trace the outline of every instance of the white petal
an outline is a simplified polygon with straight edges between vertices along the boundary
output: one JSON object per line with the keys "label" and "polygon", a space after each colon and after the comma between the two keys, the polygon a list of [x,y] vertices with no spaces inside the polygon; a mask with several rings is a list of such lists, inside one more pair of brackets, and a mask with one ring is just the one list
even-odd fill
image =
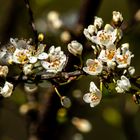
{"label": "white petal", "polygon": [[101,50],[100,55],[99,53],[98,59],[102,60],[103,62],[105,59],[105,54],[106,56],[105,51],[106,50]]}
{"label": "white petal", "polygon": [[114,29],[110,24],[106,24],[104,28],[105,31],[108,32],[113,32],[114,30]]}
{"label": "white petal", "polygon": [[88,93],[84,95],[83,98],[83,99],[86,103],[90,103],[91,101],[91,95],[92,94]]}
{"label": "white petal", "polygon": [[92,59],[87,59],[86,64],[88,66],[92,65],[94,62],[94,60]]}
{"label": "white petal", "polygon": [[43,59],[47,59],[48,58],[48,54],[44,52],[38,55],[38,59],[43,60]]}
{"label": "white petal", "polygon": [[32,64],[37,62],[37,57],[33,56],[31,57],[29,57],[29,62]]}
{"label": "white petal", "polygon": [[60,52],[61,51],[61,47],[56,47],[55,50],[56,52]]}
{"label": "white petal", "polygon": [[123,89],[117,86],[115,89],[116,89],[117,93],[123,93],[125,91]]}
{"label": "white petal", "polygon": [[55,49],[54,45],[53,47],[52,45],[49,50],[49,53],[52,53],[50,54],[54,53]]}
{"label": "white petal", "polygon": [[94,107],[98,105],[100,102],[100,100],[95,100],[97,101],[94,101],[90,103],[90,107]]}
{"label": "white petal", "polygon": [[92,92],[96,92],[97,89],[98,91],[98,89],[95,84],[94,82],[90,82],[90,89],[89,90],[92,94]]}
{"label": "white petal", "polygon": [[46,61],[41,61],[42,66],[46,69],[48,69],[50,67],[50,63]]}

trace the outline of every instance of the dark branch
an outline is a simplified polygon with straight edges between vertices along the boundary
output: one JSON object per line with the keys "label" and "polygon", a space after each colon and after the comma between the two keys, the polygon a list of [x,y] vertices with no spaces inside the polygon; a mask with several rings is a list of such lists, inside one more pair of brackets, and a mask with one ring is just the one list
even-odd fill
{"label": "dark branch", "polygon": [[24,0],[24,1],[26,5],[26,7],[28,11],[30,18],[30,22],[34,35],[36,47],[37,47],[38,39],[38,35],[35,25],[33,14],[32,10],[30,6],[29,0]]}
{"label": "dark branch", "polygon": [[28,80],[36,82],[39,82],[41,80],[49,80],[58,78],[62,78],[67,80],[68,79],[71,77],[73,77],[82,75],[86,74],[81,70],[75,70],[77,71],[69,72],[63,72],[55,74],[54,73],[50,73],[44,72],[46,73],[40,73],[37,75],[31,76],[27,76],[23,75],[23,76],[19,78],[19,74],[18,76],[11,77],[7,77],[8,80],[14,82],[16,81],[21,82],[27,82]]}

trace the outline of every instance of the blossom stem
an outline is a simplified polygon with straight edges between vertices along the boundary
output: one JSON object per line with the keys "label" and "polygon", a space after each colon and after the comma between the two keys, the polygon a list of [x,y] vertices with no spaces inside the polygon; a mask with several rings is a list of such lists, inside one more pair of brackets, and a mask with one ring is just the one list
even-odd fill
{"label": "blossom stem", "polygon": [[83,66],[83,60],[81,55],[79,56],[80,62],[80,70]]}
{"label": "blossom stem", "polygon": [[62,97],[57,88],[55,86],[54,89],[57,94],[61,99]]}
{"label": "blossom stem", "polygon": [[100,90],[102,93],[103,89],[103,83],[101,78],[100,83]]}

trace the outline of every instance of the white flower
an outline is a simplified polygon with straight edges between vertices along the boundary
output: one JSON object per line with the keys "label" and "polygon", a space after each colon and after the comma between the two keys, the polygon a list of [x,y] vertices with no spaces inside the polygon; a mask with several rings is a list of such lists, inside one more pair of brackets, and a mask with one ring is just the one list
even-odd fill
{"label": "white flower", "polygon": [[93,25],[89,25],[87,29],[86,27],[83,32],[86,38],[92,41],[92,39],[91,39],[94,34],[97,33],[97,28]]}
{"label": "white flower", "polygon": [[32,74],[32,70],[33,66],[32,64],[25,64],[23,67],[23,71],[25,75],[29,75]]}
{"label": "white flower", "polygon": [[6,81],[3,88],[1,86],[0,89],[0,93],[3,97],[7,97],[11,96],[13,89],[13,84],[10,83]]}
{"label": "white flower", "polygon": [[60,47],[56,47],[56,49],[53,45],[49,50],[48,57],[47,59],[41,61],[42,66],[46,69],[47,73],[48,72],[56,73],[62,71],[63,67],[64,68],[66,61],[66,56],[63,51],[62,52]]}
{"label": "white flower", "polygon": [[83,71],[84,71],[89,74],[92,75],[97,75],[101,73],[103,68],[102,62],[97,59],[92,60],[94,59],[88,59],[86,62],[87,67],[83,67]]}
{"label": "white flower", "polygon": [[104,30],[102,30],[98,31],[96,37],[95,35],[91,37],[92,42],[98,45],[108,46],[114,43],[116,39],[116,31],[111,25],[107,24],[106,25],[104,28]]}
{"label": "white flower", "polygon": [[121,76],[121,80],[117,80],[117,84],[116,88],[115,88],[118,93],[122,93],[126,91],[130,91],[129,90],[131,86],[129,79],[123,75]]}
{"label": "white flower", "polygon": [[83,48],[82,44],[74,40],[73,42],[72,40],[72,42],[68,44],[68,49],[71,54],[76,55],[74,56],[81,55],[82,54]]}
{"label": "white flower", "polygon": [[116,67],[121,68],[125,68],[130,65],[131,61],[131,58],[135,56],[134,55],[133,56],[129,50],[129,45],[130,44],[126,43],[124,45],[123,43],[121,50],[119,47],[117,50],[116,61],[118,64],[118,66]]}
{"label": "white flower", "polygon": [[2,76],[6,77],[8,73],[8,67],[6,66],[1,66],[0,64],[0,76]]}
{"label": "white flower", "polygon": [[94,22],[94,26],[98,28],[99,29],[102,27],[103,23],[103,22],[102,18],[95,16]]}
{"label": "white flower", "polygon": [[115,65],[116,65],[114,61],[115,61],[116,52],[116,48],[115,45],[111,44],[113,45],[109,45],[106,49],[107,50],[102,49],[99,55],[98,59],[102,60],[100,61],[106,62],[108,67],[112,69],[114,69]]}
{"label": "white flower", "polygon": [[19,49],[17,47],[13,55],[13,62],[19,64],[24,64],[28,62],[28,58],[31,56],[31,52],[29,50],[25,49]]}
{"label": "white flower", "polygon": [[112,14],[113,14],[112,20],[116,23],[122,22],[123,20],[122,14],[119,12],[115,11],[114,10]]}
{"label": "white flower", "polygon": [[90,106],[93,107],[94,107],[99,104],[102,97],[102,93],[101,92],[96,86],[94,83],[95,82],[90,82],[90,86],[89,91],[91,91],[83,96],[83,100],[87,103],[90,103]]}

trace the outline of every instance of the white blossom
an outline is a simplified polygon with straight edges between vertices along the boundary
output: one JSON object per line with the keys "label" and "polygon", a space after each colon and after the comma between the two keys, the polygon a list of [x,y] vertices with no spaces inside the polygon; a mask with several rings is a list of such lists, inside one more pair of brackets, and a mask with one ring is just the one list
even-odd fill
{"label": "white blossom", "polygon": [[102,97],[102,93],[101,92],[96,86],[94,83],[95,82],[90,82],[90,84],[89,93],[87,93],[83,96],[83,100],[87,103],[90,103],[90,106],[93,107],[94,107],[99,104]]}
{"label": "white blossom", "polygon": [[122,14],[119,12],[115,11],[114,10],[112,14],[113,14],[112,20],[116,23],[122,22],[123,20]]}
{"label": "white blossom", "polygon": [[92,37],[96,32],[97,34],[97,28],[93,25],[89,25],[87,29],[86,27],[83,32],[86,38],[90,40],[91,41],[92,41]]}
{"label": "white blossom", "polygon": [[0,93],[3,97],[7,97],[11,96],[13,89],[13,84],[10,83],[6,81],[4,85],[4,87],[0,87]]}
{"label": "white blossom", "polygon": [[94,26],[98,28],[99,29],[102,27],[103,23],[103,22],[102,18],[95,16],[94,22]]}
{"label": "white blossom", "polygon": [[83,71],[84,71],[89,74],[92,75],[97,75],[101,73],[103,68],[102,62],[97,59],[92,60],[94,59],[88,59],[86,62],[87,67],[83,67]]}
{"label": "white blossom", "polygon": [[118,93],[122,93],[126,91],[130,91],[129,90],[131,86],[130,82],[128,78],[126,76],[122,75],[121,78],[121,80],[117,80],[117,84],[116,88],[115,88]]}
{"label": "white blossom", "polygon": [[19,64],[24,64],[28,62],[30,60],[28,60],[31,55],[31,52],[29,50],[25,49],[19,49],[17,47],[13,55],[13,62]]}
{"label": "white blossom", "polygon": [[82,44],[74,40],[73,42],[72,40],[72,42],[68,44],[68,49],[71,54],[76,55],[74,56],[81,55],[82,54],[83,48]]}
{"label": "white blossom", "polygon": [[100,61],[106,62],[108,67],[112,69],[114,69],[116,65],[117,64],[113,61],[115,61],[116,51],[116,46],[112,44],[113,45],[109,45],[105,50],[103,48],[101,51],[98,57],[98,59],[102,60]]}
{"label": "white blossom", "polygon": [[114,43],[116,39],[116,31],[110,24],[106,24],[106,27],[105,25],[104,30],[102,30],[98,31],[96,37],[94,34],[91,38],[92,42],[98,45],[108,46]]}
{"label": "white blossom", "polygon": [[47,73],[48,72],[56,73],[62,71],[63,67],[64,68],[66,61],[66,56],[63,51],[62,52],[60,47],[56,47],[56,49],[53,45],[49,50],[48,57],[47,59],[41,61],[42,66],[46,69]]}
{"label": "white blossom", "polygon": [[131,61],[131,58],[135,56],[133,55],[132,54],[129,50],[129,45],[130,44],[126,43],[122,45],[121,50],[119,47],[117,50],[116,61],[118,64],[118,66],[116,67],[121,68],[125,68],[130,65]]}

